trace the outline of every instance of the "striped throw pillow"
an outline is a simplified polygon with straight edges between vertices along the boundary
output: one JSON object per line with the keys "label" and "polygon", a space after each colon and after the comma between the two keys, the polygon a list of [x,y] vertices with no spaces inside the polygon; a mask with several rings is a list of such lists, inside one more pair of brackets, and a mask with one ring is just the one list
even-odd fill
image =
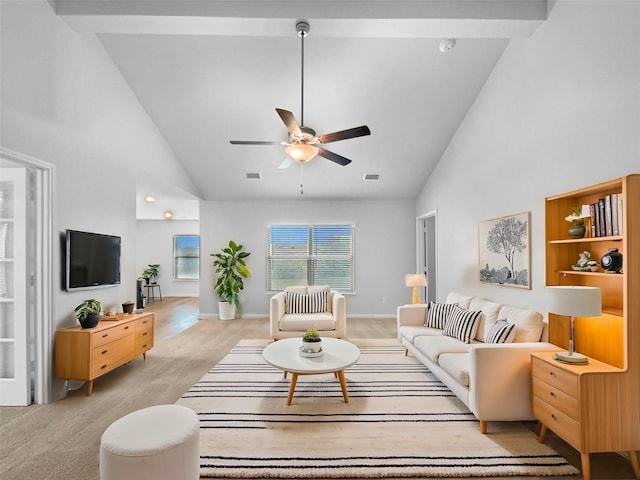
{"label": "striped throw pillow", "polygon": [[447,320],[453,308],[458,306],[458,303],[441,304],[430,301],[429,307],[425,326],[432,328],[440,329],[444,329]]}
{"label": "striped throw pillow", "polygon": [[495,322],[486,334],[485,343],[489,344],[504,343],[511,343],[515,336],[515,324],[510,323],[503,319]]}
{"label": "striped throw pillow", "polygon": [[443,331],[443,335],[451,336],[465,343],[471,343],[471,339],[473,339],[476,333],[478,327],[481,311],[468,311],[455,305],[449,316]]}
{"label": "striped throw pillow", "polygon": [[286,292],[285,303],[285,313],[319,313],[328,311],[327,308],[327,291],[320,291],[314,293],[302,294],[290,292]]}

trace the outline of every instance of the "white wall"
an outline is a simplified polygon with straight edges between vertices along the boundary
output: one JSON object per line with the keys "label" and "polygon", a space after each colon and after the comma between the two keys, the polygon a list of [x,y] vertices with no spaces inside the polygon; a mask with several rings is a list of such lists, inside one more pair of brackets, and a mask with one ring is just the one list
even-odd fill
{"label": "white wall", "polygon": [[[347,315],[352,316],[394,316],[397,305],[411,302],[411,290],[404,286],[404,275],[415,271],[415,242],[416,230],[413,201],[315,201],[301,200],[295,201],[230,202],[202,202],[200,207],[201,257],[200,313],[204,316],[218,316],[217,296],[213,290],[214,278],[211,253],[217,252],[231,240],[241,244],[251,255],[246,261],[253,276],[245,281],[245,288],[241,296],[241,316],[268,316],[270,294],[266,290],[266,228],[268,224],[323,223],[351,223],[356,225],[355,240],[356,294],[347,296]],[[387,303],[383,303],[383,297],[387,297]]]}
{"label": "white wall", "polygon": [[137,220],[136,272],[139,277],[149,264],[160,264],[157,282],[160,286],[163,296],[175,296],[182,297],[199,295],[199,282],[192,280],[175,280],[173,273],[173,235],[199,235],[199,222],[183,220]]}
{"label": "white wall", "polygon": [[[452,289],[512,304],[528,306],[545,313],[544,292],[544,198],[550,196],[640,171],[640,2],[608,1],[550,1],[549,18],[531,38],[511,41],[417,200],[417,213],[438,209],[438,288],[440,300]],[[478,281],[478,221],[531,210],[532,228],[532,290],[485,285]]]}
{"label": "white wall", "polygon": [[[101,44],[93,34],[79,34],[57,17],[47,1],[2,1],[0,5],[1,28],[0,32],[1,58],[0,141],[4,147],[55,164],[54,234],[53,278],[57,287],[61,267],[61,256],[57,247],[59,233],[68,228],[118,235],[122,236],[122,285],[114,288],[68,293],[58,288],[54,290],[53,328],[76,324],[72,309],[85,298],[95,297],[107,308],[120,305],[122,301],[135,297],[136,259],[136,209],[135,205],[136,171],[149,169],[166,181],[194,194],[196,190],[159,131],[142,108]],[[63,381],[55,381],[56,396],[62,395]]]}

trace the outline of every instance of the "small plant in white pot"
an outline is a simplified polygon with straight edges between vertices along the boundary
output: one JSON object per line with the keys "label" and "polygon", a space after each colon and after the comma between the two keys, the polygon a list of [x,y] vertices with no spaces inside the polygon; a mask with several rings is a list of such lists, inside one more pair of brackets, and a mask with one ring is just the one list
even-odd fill
{"label": "small plant in white pot", "polygon": [[308,329],[304,334],[302,338],[302,346],[299,351],[303,354],[319,354],[322,350],[321,337],[316,329]]}
{"label": "small plant in white pot", "polygon": [[214,287],[216,293],[220,299],[219,304],[220,320],[230,320],[235,319],[235,314],[240,304],[239,294],[244,288],[243,280],[251,276],[244,259],[251,253],[243,251],[243,245],[238,245],[231,239],[228,246],[222,249],[220,253],[210,254],[217,258],[212,262],[215,269],[215,273],[219,274]]}

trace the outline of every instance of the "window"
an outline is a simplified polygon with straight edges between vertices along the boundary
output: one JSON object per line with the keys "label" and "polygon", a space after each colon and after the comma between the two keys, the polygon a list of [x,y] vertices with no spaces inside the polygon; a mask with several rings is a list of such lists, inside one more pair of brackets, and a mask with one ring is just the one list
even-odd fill
{"label": "window", "polygon": [[174,261],[174,278],[178,280],[198,280],[200,271],[200,235],[174,235],[174,247],[173,251]]}
{"label": "window", "polygon": [[283,290],[286,286],[303,285],[328,285],[334,289],[346,292],[354,292],[354,226],[350,225],[269,225],[267,233],[267,291]]}

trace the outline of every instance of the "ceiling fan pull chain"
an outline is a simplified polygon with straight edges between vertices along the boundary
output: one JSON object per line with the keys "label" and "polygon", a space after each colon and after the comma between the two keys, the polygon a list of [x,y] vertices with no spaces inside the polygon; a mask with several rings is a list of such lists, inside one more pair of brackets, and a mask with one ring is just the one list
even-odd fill
{"label": "ceiling fan pull chain", "polygon": [[304,163],[302,161],[300,164],[300,194],[302,195],[304,194],[303,189],[303,167]]}

